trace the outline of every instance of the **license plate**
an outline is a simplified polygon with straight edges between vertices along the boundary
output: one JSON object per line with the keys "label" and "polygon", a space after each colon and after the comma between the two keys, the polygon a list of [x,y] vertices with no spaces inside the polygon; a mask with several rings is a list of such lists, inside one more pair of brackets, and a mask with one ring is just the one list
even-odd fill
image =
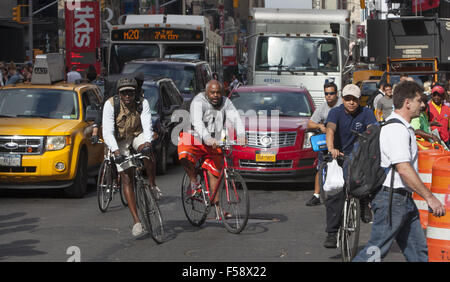
{"label": "license plate", "polygon": [[276,162],[276,154],[268,153],[258,153],[260,154],[256,154],[256,162]]}
{"label": "license plate", "polygon": [[20,155],[1,154],[0,155],[0,166],[21,167],[21,155]]}

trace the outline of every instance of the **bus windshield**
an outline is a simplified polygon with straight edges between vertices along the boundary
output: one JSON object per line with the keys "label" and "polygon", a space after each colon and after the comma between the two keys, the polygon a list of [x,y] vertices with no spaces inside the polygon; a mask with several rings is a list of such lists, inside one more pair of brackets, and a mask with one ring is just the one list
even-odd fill
{"label": "bus windshield", "polygon": [[154,58],[159,58],[160,54],[159,48],[157,44],[119,44],[111,46],[110,63],[110,74],[120,73],[125,63],[129,61],[137,59]]}
{"label": "bus windshield", "polygon": [[204,48],[205,47],[196,45],[192,46],[186,45],[176,45],[172,46],[166,46],[164,53],[164,58],[176,58],[180,59],[199,60],[204,60]]}
{"label": "bus windshield", "polygon": [[339,63],[337,42],[336,38],[305,37],[287,37],[263,36],[258,39],[257,45],[255,71],[262,71],[339,71]]}

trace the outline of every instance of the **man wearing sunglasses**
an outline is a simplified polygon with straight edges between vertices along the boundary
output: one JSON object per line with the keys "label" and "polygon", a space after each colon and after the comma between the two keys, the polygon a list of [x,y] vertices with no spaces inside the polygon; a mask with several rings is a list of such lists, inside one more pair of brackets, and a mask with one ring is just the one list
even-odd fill
{"label": "man wearing sunglasses", "polygon": [[117,88],[119,99],[119,112],[115,114],[115,97],[112,97],[105,102],[103,113],[103,135],[105,142],[114,155],[114,159],[121,179],[124,192],[134,223],[132,230],[133,236],[140,236],[143,232],[142,225],[137,214],[135,197],[132,180],[133,178],[132,163],[124,159],[131,154],[129,147],[133,145],[133,149],[150,157],[150,159],[144,159],[144,164],[149,179],[149,183],[157,196],[161,196],[160,190],[155,183],[155,167],[151,144],[153,137],[150,108],[147,100],[141,97],[137,97],[138,93],[138,85],[136,79],[129,77],[122,77],[117,82]]}
{"label": "man wearing sunglasses", "polygon": [[[308,130],[319,130],[323,133],[327,133],[326,132],[325,122],[328,116],[329,111],[343,103],[338,94],[337,85],[333,82],[329,82],[327,81],[324,85],[324,90],[325,98],[326,102],[321,104],[314,112],[311,118],[308,122],[307,127]],[[315,181],[315,185],[313,197],[308,201],[307,200],[306,206],[315,206],[320,204],[320,191],[318,173],[316,173]],[[326,154],[327,152],[320,151],[318,157],[319,164],[318,168],[323,160],[323,154]]]}
{"label": "man wearing sunglasses", "polygon": [[[435,85],[432,89],[432,97],[430,102],[428,103],[429,107],[429,116],[430,120],[431,130],[437,129],[441,138],[441,140],[448,144],[450,143],[449,140],[450,139],[449,128],[450,108],[443,103],[445,99],[445,95],[446,93],[444,88],[439,85]],[[436,122],[440,124],[440,126],[432,125],[436,123]]]}
{"label": "man wearing sunglasses", "polygon": [[[378,123],[372,110],[366,107],[360,106],[360,101],[361,93],[359,87],[353,84],[349,84],[342,89],[343,104],[330,110],[329,114],[326,121],[326,143],[329,151],[335,160],[339,155],[349,156],[353,149],[354,144],[357,140],[356,135],[351,131],[364,132],[370,125]],[[334,195],[328,195],[327,199],[325,203],[326,207],[327,224],[326,231],[328,235],[324,244],[326,248],[337,248],[337,233],[341,224],[340,219],[345,201],[345,192],[342,190]],[[371,221],[372,215],[368,205],[368,199],[360,199],[361,209],[361,219],[367,223]],[[348,160],[346,159],[342,165],[345,178],[347,174]]]}

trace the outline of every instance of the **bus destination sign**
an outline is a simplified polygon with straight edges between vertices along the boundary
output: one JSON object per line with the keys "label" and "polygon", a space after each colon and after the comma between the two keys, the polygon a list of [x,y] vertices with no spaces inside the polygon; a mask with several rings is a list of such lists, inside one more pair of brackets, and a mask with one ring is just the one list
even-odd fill
{"label": "bus destination sign", "polygon": [[114,41],[195,41],[199,42],[203,41],[203,35],[201,30],[187,30],[183,29],[163,28],[131,28],[127,29],[113,30],[111,34],[111,40]]}

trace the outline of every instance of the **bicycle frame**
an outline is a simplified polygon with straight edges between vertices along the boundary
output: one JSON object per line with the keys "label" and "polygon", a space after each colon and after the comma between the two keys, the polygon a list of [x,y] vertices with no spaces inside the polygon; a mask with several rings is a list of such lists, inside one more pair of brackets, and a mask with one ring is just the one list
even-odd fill
{"label": "bicycle frame", "polygon": [[[200,167],[200,170],[201,168],[203,174],[203,178],[205,182],[206,192],[209,196],[209,198],[207,202],[209,206],[215,197],[219,190],[220,189],[218,189],[222,181],[228,177],[227,172],[229,168],[228,166],[227,157],[231,155],[232,150],[232,146],[221,146],[222,154],[224,163],[219,176],[218,181],[213,190],[213,192],[211,195],[210,191],[210,187],[208,179],[208,175],[207,170]],[[227,194],[227,198],[228,202],[230,200],[229,193],[229,186],[227,181],[225,181],[225,185]],[[239,198],[236,187],[235,188],[235,184],[233,181],[233,188],[237,197]],[[230,151],[227,154],[226,151]]]}

